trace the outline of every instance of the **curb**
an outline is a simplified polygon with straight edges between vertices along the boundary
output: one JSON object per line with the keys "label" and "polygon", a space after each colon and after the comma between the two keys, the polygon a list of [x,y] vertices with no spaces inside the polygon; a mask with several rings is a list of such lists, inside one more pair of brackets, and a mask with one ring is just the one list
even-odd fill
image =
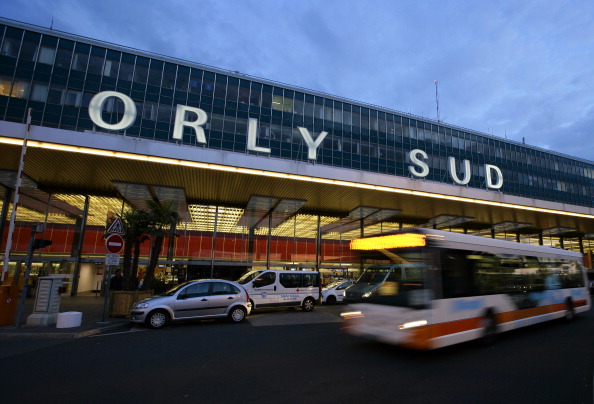
{"label": "curb", "polygon": [[17,332],[5,331],[0,331],[0,338],[4,338],[41,339],[75,339],[87,337],[93,335],[99,334],[103,332],[125,327],[130,324],[122,322],[114,324],[86,330],[82,331],[66,332],[53,332],[44,330],[39,332],[33,331]]}

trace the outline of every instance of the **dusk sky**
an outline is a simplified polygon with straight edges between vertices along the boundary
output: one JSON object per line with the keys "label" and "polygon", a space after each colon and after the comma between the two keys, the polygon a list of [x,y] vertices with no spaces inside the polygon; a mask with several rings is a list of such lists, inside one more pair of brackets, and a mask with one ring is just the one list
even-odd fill
{"label": "dusk sky", "polygon": [[594,158],[594,0],[461,1],[375,0],[362,1],[342,0],[184,0],[163,1],[151,0],[1,0],[0,16],[49,28],[53,24],[54,29],[284,83],[437,120],[435,79],[438,81],[440,119],[446,123],[589,160]]}

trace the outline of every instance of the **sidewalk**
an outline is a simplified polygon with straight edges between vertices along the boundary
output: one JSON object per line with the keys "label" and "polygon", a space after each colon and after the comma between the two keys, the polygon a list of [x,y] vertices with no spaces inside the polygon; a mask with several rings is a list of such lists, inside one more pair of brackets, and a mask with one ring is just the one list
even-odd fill
{"label": "sidewalk", "polygon": [[[105,323],[103,315],[104,297],[92,295],[80,295],[73,297],[66,295],[61,295],[61,299],[59,313],[74,311],[82,313],[81,326],[69,328],[56,328],[56,324],[48,326],[32,326],[26,325],[27,317],[33,312],[34,298],[27,298],[21,322],[21,327],[18,328],[14,325],[0,326],[0,339],[5,338],[80,338],[120,328],[125,328],[131,324],[127,318],[105,316]],[[343,305],[317,305],[312,312],[304,312],[298,308],[289,309],[285,308],[273,309],[254,310],[247,319],[251,325],[256,327],[337,322],[341,321],[340,313],[347,308]]]}
{"label": "sidewalk", "polygon": [[21,326],[17,328],[14,324],[5,326],[0,326],[0,338],[81,338],[87,336],[92,335],[126,326],[130,324],[127,318],[110,318],[108,314],[103,317],[103,312],[105,297],[91,295],[81,295],[72,297],[68,295],[62,295],[59,310],[60,313],[75,311],[76,312],[82,312],[82,319],[80,327],[62,328],[56,328],[56,324],[45,326],[31,326],[26,324],[27,318],[33,311],[33,306],[36,298],[27,298],[25,304],[21,322]]}

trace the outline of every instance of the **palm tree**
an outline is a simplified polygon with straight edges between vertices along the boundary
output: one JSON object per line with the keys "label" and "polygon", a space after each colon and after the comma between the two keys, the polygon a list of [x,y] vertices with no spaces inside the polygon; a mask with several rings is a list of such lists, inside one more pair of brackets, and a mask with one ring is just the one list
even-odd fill
{"label": "palm tree", "polygon": [[157,266],[159,257],[164,241],[165,235],[175,236],[170,229],[175,229],[175,225],[181,218],[174,206],[173,202],[166,202],[162,203],[151,201],[147,201],[150,209],[150,226],[149,233],[152,238],[152,243],[149,262],[146,271],[141,289],[148,290],[153,287],[154,273]]}
{"label": "palm tree", "polygon": [[126,231],[124,238],[123,282],[123,290],[135,290],[138,284],[137,279],[138,264],[140,252],[140,245],[149,238],[148,234],[150,223],[150,216],[148,212],[135,208],[126,211],[122,214],[122,218]]}

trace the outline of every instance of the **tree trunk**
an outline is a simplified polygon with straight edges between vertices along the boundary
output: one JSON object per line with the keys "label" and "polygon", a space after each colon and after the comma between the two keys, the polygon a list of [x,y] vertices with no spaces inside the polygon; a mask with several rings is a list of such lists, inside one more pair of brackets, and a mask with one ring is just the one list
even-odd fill
{"label": "tree trunk", "polygon": [[152,289],[154,277],[155,270],[157,266],[160,253],[163,245],[164,239],[164,235],[160,235],[155,237],[153,245],[151,250],[151,254],[144,278],[143,283],[141,290],[147,290]]}
{"label": "tree trunk", "polygon": [[141,250],[140,247],[141,245],[144,241],[144,239],[140,240],[136,240],[134,247],[133,257],[132,264],[132,277],[134,289],[138,289],[138,274],[139,258]]}
{"label": "tree trunk", "polygon": [[130,237],[125,237],[124,247],[123,266],[123,273],[122,290],[127,291],[135,289],[135,284],[133,280],[135,276],[134,274],[132,262],[132,248],[134,243],[134,239]]}

